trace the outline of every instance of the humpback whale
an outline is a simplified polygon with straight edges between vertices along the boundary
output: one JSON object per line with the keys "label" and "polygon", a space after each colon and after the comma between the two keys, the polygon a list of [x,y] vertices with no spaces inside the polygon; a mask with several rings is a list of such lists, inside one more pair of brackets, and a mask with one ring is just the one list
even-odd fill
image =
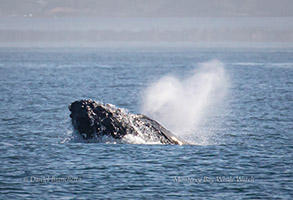
{"label": "humpback whale", "polygon": [[74,128],[84,139],[88,140],[93,138],[97,138],[101,136],[109,136],[115,139],[121,139],[127,135],[132,135],[137,136],[141,138],[146,141],[157,142],[164,144],[179,144],[177,145],[187,144],[187,143],[179,139],[164,127],[154,120],[144,115],[140,114],[133,114],[129,113],[122,109],[117,108],[113,105],[109,104],[105,104],[88,99],[89,100],[82,100],[76,101],[70,104],[68,108],[71,112],[70,116],[72,120],[72,124]]}

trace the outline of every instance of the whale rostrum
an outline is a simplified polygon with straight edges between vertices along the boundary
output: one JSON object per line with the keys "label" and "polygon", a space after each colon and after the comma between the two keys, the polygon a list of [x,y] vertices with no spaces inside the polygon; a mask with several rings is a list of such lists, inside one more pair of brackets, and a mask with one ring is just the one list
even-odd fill
{"label": "whale rostrum", "polygon": [[131,134],[139,137],[146,141],[159,142],[163,144],[177,144],[181,145],[186,143],[179,139],[157,122],[154,120],[144,115],[140,114],[133,114],[129,113],[122,109],[117,108],[113,105],[100,103],[89,99],[90,100],[80,100],[74,102],[69,105],[69,109],[71,112],[70,116],[72,120],[72,124],[79,134],[85,139],[91,139],[97,137],[104,136],[104,135],[113,137],[115,139],[121,139],[127,135]]}

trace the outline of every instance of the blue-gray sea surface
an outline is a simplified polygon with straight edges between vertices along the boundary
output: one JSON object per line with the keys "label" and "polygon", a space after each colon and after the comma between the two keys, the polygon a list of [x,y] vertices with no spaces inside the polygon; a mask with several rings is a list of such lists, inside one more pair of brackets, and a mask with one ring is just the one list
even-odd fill
{"label": "blue-gray sea surface", "polygon": [[[142,48],[120,49],[108,48],[54,49],[0,48],[0,199],[163,199],[292,199],[293,193],[293,49],[288,49],[168,49]],[[210,113],[210,118],[201,129],[201,137],[195,134],[198,139],[206,138],[207,142],[197,145],[165,145],[64,142],[72,132],[68,106],[72,101],[89,98],[127,109],[133,114],[141,111],[142,94],[149,85],[165,75],[174,74],[183,78],[200,63],[215,59],[224,63],[226,73],[229,77],[229,91],[225,99],[225,109],[215,114]],[[210,134],[205,138],[205,131]]]}

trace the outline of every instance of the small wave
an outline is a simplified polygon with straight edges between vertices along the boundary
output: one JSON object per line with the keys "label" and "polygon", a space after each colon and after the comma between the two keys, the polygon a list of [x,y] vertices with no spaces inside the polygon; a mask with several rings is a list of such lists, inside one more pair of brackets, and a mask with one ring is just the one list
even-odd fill
{"label": "small wave", "polygon": [[231,63],[232,65],[237,66],[261,66],[270,67],[285,68],[289,68],[293,67],[293,63],[261,63],[245,62],[239,62],[235,63]]}
{"label": "small wave", "polygon": [[75,131],[70,132],[72,133],[67,134],[67,136],[60,142],[63,143],[96,143],[115,144],[162,144],[161,142],[157,141],[148,141],[138,136],[132,135],[127,135],[124,137],[120,139],[116,139],[112,137],[105,135],[88,139],[84,139],[80,134]]}
{"label": "small wave", "polygon": [[239,62],[235,63],[230,63],[233,65],[239,66],[237,65],[244,66],[262,66],[266,64],[264,63],[260,63],[246,62]]}

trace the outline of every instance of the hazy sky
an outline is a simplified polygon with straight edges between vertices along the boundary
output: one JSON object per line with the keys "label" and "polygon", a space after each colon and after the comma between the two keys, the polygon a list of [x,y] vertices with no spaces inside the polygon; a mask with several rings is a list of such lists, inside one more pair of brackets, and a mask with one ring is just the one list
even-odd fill
{"label": "hazy sky", "polygon": [[59,42],[63,41],[68,42],[88,43],[108,41],[161,42],[224,42],[280,42],[293,46],[293,0],[0,0],[0,44],[21,43]]}
{"label": "hazy sky", "polygon": [[25,16],[40,17],[59,17],[70,16],[79,17],[84,16],[107,17],[203,17],[219,17],[252,16],[293,16],[293,0],[0,0],[0,17],[21,17]]}

